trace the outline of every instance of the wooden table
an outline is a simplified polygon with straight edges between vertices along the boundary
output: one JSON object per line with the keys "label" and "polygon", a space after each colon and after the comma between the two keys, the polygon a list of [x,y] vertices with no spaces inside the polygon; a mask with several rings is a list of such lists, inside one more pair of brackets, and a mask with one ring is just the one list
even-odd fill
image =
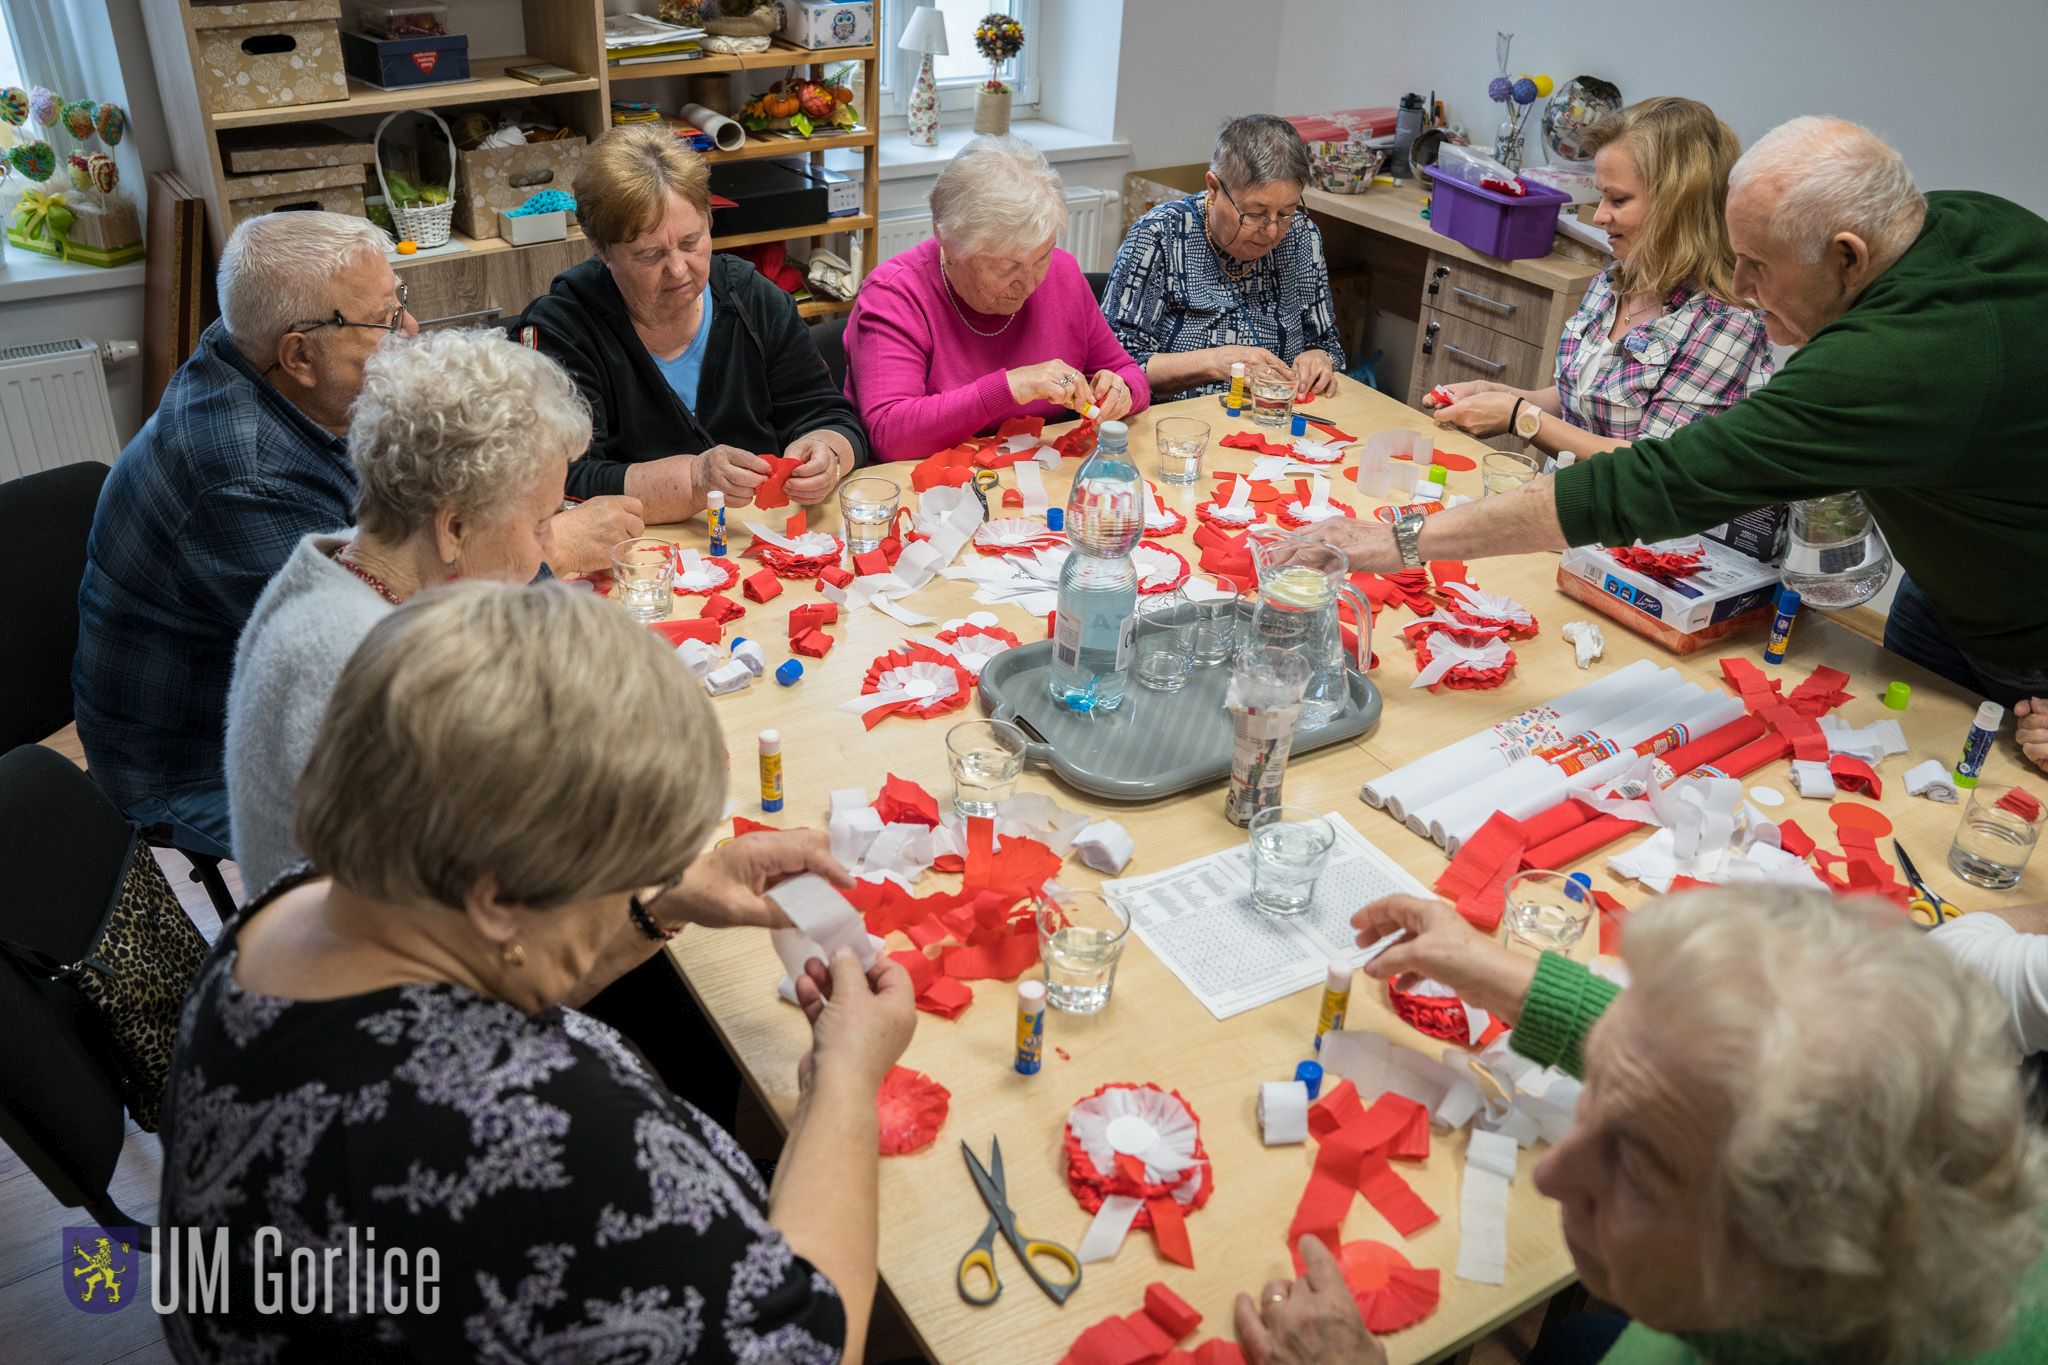
{"label": "wooden table", "polygon": [[[881,1273],[934,1360],[1054,1362],[1083,1328],[1109,1314],[1137,1312],[1145,1284],[1162,1279],[1206,1316],[1196,1338],[1231,1334],[1232,1297],[1290,1269],[1284,1234],[1313,1163],[1313,1146],[1264,1148],[1253,1115],[1258,1082],[1286,1078],[1310,1051],[1320,992],[1313,988],[1219,1024],[1133,935],[1106,1012],[1080,1020],[1049,1011],[1044,1069],[1032,1078],[1012,1071],[1014,995],[1010,982],[974,982],[976,1001],[956,1022],[923,1015],[904,1061],[952,1090],[952,1111],[932,1148],[882,1162]],[[1011,1199],[1026,1230],[1077,1245],[1089,1220],[1066,1189],[1058,1146],[1067,1107],[1107,1081],[1147,1081],[1181,1091],[1199,1115],[1217,1179],[1213,1199],[1188,1220],[1197,1269],[1188,1271],[1159,1259],[1148,1234],[1135,1231],[1115,1259],[1090,1266],[1066,1309],[1055,1308],[999,1250],[1007,1290],[993,1308],[969,1309],[954,1294],[953,1267],[985,1221],[958,1147],[1003,1138]],[[1439,851],[1357,797],[1360,782],[1583,682],[1558,629],[1585,612],[1554,589],[1555,557],[1538,555],[1475,564],[1479,584],[1522,600],[1542,623],[1506,686],[1490,693],[1416,692],[1411,653],[1393,632],[1408,614],[1384,615],[1378,645],[1386,713],[1367,737],[1294,758],[1287,774],[1287,801],[1337,813],[1427,885],[1446,867]],[[831,630],[842,641],[790,691],[766,681],[718,701],[732,754],[735,809],[758,817],[750,736],[771,725],[784,735],[787,807],[772,825],[824,824],[829,790],[858,785],[873,793],[889,771],[920,782],[945,802],[951,790],[941,739],[950,722],[979,714],[976,706],[933,720],[887,719],[870,733],[835,706],[852,696],[871,660],[913,631],[869,609]],[[1404,1174],[1442,1219],[1413,1239],[1403,1240],[1361,1198],[1344,1235],[1389,1241],[1418,1265],[1442,1267],[1443,1298],[1434,1315],[1386,1340],[1392,1361],[1433,1360],[1478,1339],[1572,1279],[1554,1208],[1528,1178],[1539,1152],[1526,1152],[1512,1193],[1507,1283],[1497,1288],[1456,1280],[1459,1174],[1465,1134],[1435,1137],[1431,1158]],[[1790,685],[1823,661],[1851,672],[1857,697],[1839,713],[1859,725],[1889,715],[1876,702],[1888,680],[1913,684],[1912,707],[1900,717],[1914,751],[1883,766],[1884,808],[1925,873],[1965,909],[1991,901],[1948,873],[1944,858],[1958,810],[1905,796],[1898,774],[1927,756],[1954,761],[1976,700],[1810,612],[1779,675]],[[764,1103],[783,1120],[796,1102],[796,1066],[809,1038],[800,1015],[774,996],[781,970],[764,934],[687,934],[675,948],[682,969]],[[1123,822],[1138,844],[1126,876],[1154,872],[1238,843],[1244,834],[1223,820],[1221,785],[1146,805],[1111,807],[1028,772],[1021,787]],[[1359,436],[1396,427],[1433,429],[1422,415],[1350,382],[1310,410]],[[1715,687],[1722,652],[1760,658],[1754,638],[1679,661],[1610,623],[1602,672],[1646,656]],[[736,631],[768,643],[779,663],[787,608],[813,599],[811,589],[792,584],[768,606],[752,605]],[[1132,422],[1140,469],[1153,473],[1152,421],[1159,415],[1201,415],[1218,438],[1234,428],[1211,398],[1159,407]],[[1380,990],[1356,987],[1348,1025],[1428,1046],[1390,1014]],[[1798,799],[1782,762],[1749,778],[1787,793],[1787,807],[1828,848],[1834,837],[1821,803]],[[969,585],[939,579],[910,602],[941,620],[978,610]],[[1210,491],[1207,467],[1247,469],[1250,456],[1212,443],[1201,483],[1185,489],[1160,486],[1167,503],[1189,513]],[[1631,906],[1649,898],[1641,886],[1616,884],[1599,855],[1585,868]],[[1043,621],[1008,607],[992,609],[1026,641],[1043,637]],[[2039,863],[2008,900],[2048,896]],[[2015,775],[2020,761],[2008,748],[1993,757],[1986,778]],[[1477,456],[1485,447],[1446,431],[1437,445]],[[1061,878],[1091,886],[1098,877],[1070,860]],[[1453,474],[1451,490],[1477,495],[1476,474]],[[1046,480],[1058,498],[1076,466],[1071,462]],[[702,522],[670,534],[701,548]],[[744,545],[745,508],[732,514],[736,550]],[[813,511],[814,528],[837,525],[830,506]],[[908,465],[877,471],[908,486]],[[1341,500],[1369,509],[1353,488]]]}

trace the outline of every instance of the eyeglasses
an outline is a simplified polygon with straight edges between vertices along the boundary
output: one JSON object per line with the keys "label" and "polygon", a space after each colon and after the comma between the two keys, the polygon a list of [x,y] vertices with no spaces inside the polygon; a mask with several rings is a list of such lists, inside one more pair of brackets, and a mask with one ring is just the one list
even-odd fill
{"label": "eyeglasses", "polygon": [[1262,232],[1275,227],[1286,230],[1301,211],[1299,206],[1275,213],[1246,214],[1239,206],[1229,190],[1219,182],[1218,187],[1239,218],[1242,224],[1256,232]]}
{"label": "eyeglasses", "polygon": [[680,930],[663,927],[652,913],[653,908],[678,887],[684,879],[683,873],[678,875],[646,895],[636,893],[629,897],[628,907],[629,917],[638,931],[647,938],[664,941],[673,938]]}
{"label": "eyeglasses", "polygon": [[[295,322],[286,328],[284,335],[295,333],[306,334],[326,327],[343,328],[356,328],[394,332],[399,330],[408,311],[408,290],[405,283],[401,282],[396,287],[397,306],[384,322],[360,322],[347,319],[338,307],[328,319]],[[281,361],[274,361],[264,372],[265,377],[281,367]]]}

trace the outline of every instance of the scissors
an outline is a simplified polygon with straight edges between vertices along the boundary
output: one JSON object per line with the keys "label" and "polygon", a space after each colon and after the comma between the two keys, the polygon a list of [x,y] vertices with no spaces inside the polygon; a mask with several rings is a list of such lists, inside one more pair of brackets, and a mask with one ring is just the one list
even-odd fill
{"label": "scissors", "polygon": [[1961,917],[1962,912],[1958,907],[1930,889],[1922,880],[1909,856],[1895,838],[1893,845],[1900,866],[1914,892],[1908,904],[1909,913],[1918,921],[1924,914],[1929,927],[1939,926],[1947,918]]}
{"label": "scissors", "polygon": [[[961,1145],[971,1176],[991,1214],[976,1244],[962,1257],[956,1272],[956,1286],[963,1300],[974,1307],[992,1304],[1001,1293],[1002,1284],[996,1273],[993,1252],[998,1232],[1006,1239],[1035,1283],[1057,1304],[1063,1304],[1081,1280],[1081,1267],[1073,1251],[1057,1243],[1031,1238],[1020,1232],[1007,1201],[1005,1176],[999,1138],[991,1138],[991,1175],[964,1140]],[[1034,1261],[1043,1255],[1063,1265],[1072,1275],[1061,1281],[1049,1280]],[[978,1295],[969,1285],[969,1272],[977,1268],[988,1277],[987,1293]]]}
{"label": "scissors", "polygon": [[981,503],[985,520],[993,518],[996,514],[990,503],[991,495],[997,494],[1000,487],[1000,477],[994,470],[982,469],[973,474],[969,485]]}

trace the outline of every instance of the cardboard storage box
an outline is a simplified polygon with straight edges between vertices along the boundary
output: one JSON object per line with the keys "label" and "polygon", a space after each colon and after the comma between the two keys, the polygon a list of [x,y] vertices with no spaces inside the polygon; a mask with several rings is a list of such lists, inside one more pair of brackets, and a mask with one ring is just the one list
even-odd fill
{"label": "cardboard storage box", "polygon": [[239,130],[220,136],[225,171],[235,175],[372,164],[375,159],[374,144],[321,122]]}
{"label": "cardboard storage box", "polygon": [[780,22],[779,36],[787,42],[809,49],[817,49],[866,45],[874,42],[874,4],[868,0],[779,0]]}
{"label": "cardboard storage box", "polygon": [[357,217],[365,217],[365,197],[361,185],[296,191],[229,201],[224,206],[231,221],[229,230],[252,218],[276,211],[320,210]]}
{"label": "cardboard storage box", "polygon": [[[573,194],[573,184],[588,142],[578,136],[552,141],[528,143],[512,147],[457,152],[454,228],[476,240],[500,237],[500,213],[518,207],[540,191],[554,189]],[[445,170],[429,173],[445,175]]]}
{"label": "cardboard storage box", "polygon": [[1154,207],[1203,191],[1208,167],[1205,162],[1185,165],[1130,172],[1124,176],[1122,199],[1123,216],[1122,235],[1127,237],[1133,223]]}
{"label": "cardboard storage box", "polygon": [[344,31],[341,36],[344,63],[349,76],[381,89],[398,89],[470,80],[468,36],[459,34],[381,38],[355,31]]}
{"label": "cardboard storage box", "polygon": [[523,246],[566,239],[569,216],[567,210],[556,210],[551,212],[514,216],[504,213],[498,214],[500,236],[512,246]]}
{"label": "cardboard storage box", "polygon": [[273,108],[342,100],[349,97],[338,32],[339,0],[262,0],[258,3],[190,6],[198,50],[197,74],[202,93],[215,113]]}
{"label": "cardboard storage box", "polygon": [[1689,653],[1715,640],[1769,621],[1779,581],[1779,570],[1711,540],[1699,540],[1705,551],[1702,571],[1671,583],[1661,582],[1622,565],[1600,547],[1575,547],[1564,552],[1557,573],[1561,591],[1679,654]]}

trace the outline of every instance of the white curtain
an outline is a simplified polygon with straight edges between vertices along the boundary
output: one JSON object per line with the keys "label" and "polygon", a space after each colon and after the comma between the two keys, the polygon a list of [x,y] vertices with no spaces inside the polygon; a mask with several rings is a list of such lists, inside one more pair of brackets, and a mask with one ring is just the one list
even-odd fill
{"label": "white curtain", "polygon": [[[131,105],[116,47],[111,15],[116,3],[94,4],[68,0],[0,0],[0,15],[4,15],[12,34],[25,88],[45,85],[66,101],[83,98],[119,104],[131,115],[130,135],[112,153],[120,173],[121,187],[143,211],[148,196],[143,167],[133,127],[139,112]],[[61,129],[51,139],[61,158],[75,146]],[[140,112],[140,118],[160,118],[152,79],[147,93],[150,108]],[[140,16],[134,0],[117,5],[139,28]]]}

